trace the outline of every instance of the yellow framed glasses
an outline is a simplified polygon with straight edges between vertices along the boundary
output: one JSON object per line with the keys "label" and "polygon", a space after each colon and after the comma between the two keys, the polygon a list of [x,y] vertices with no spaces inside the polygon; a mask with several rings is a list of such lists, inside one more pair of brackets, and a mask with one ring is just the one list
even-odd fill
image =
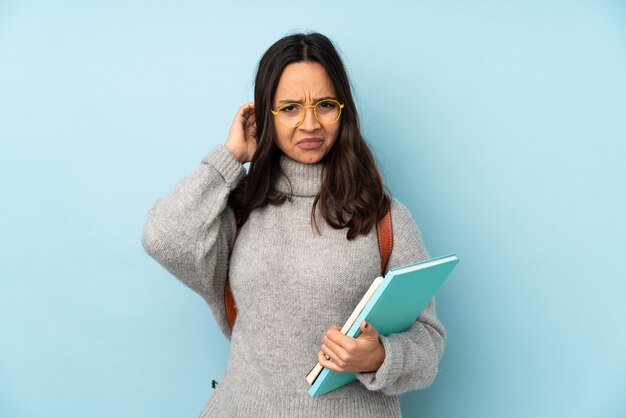
{"label": "yellow framed glasses", "polygon": [[278,118],[279,123],[288,128],[294,128],[303,123],[305,116],[306,108],[313,108],[315,118],[323,125],[330,125],[336,123],[340,118],[344,104],[334,99],[323,99],[312,105],[305,105],[298,103],[287,103],[282,105],[276,110],[271,109],[272,114]]}

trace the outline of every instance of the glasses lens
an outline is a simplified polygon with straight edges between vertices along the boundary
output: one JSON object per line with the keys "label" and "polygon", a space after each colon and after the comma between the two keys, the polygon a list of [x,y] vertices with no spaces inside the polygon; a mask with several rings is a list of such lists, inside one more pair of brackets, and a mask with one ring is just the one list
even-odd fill
{"label": "glasses lens", "polygon": [[304,110],[301,105],[295,104],[285,104],[278,109],[278,115],[280,122],[286,126],[295,127],[301,122],[302,118],[302,113]]}
{"label": "glasses lens", "polygon": [[[295,103],[289,103],[279,107],[277,115],[282,125],[289,127],[296,127],[301,124],[304,118],[305,109],[301,104]],[[332,100],[324,100],[317,103],[315,109],[315,116],[320,123],[326,125],[337,122],[341,114],[341,108],[339,102]]]}
{"label": "glasses lens", "polygon": [[331,124],[337,121],[339,118],[341,110],[339,103],[335,101],[331,100],[323,100],[317,104],[316,108],[316,112],[318,120],[323,124]]}

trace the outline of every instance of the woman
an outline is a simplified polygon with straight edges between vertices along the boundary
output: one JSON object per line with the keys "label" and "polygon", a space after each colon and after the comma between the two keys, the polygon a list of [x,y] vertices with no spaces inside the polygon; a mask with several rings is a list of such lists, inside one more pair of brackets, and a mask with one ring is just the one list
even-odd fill
{"label": "woman", "polygon": [[[429,258],[419,231],[406,207],[386,194],[373,158],[360,132],[358,118],[345,69],[331,41],[320,33],[288,35],[271,46],[261,59],[256,77],[254,102],[243,105],[236,114],[225,144],[217,146],[203,158],[199,166],[150,207],[141,240],[147,252],[178,278],[206,300],[219,327],[231,343],[231,355],[221,382],[202,410],[200,417],[315,417],[320,416],[357,417],[401,417],[397,394],[429,386],[435,377],[444,346],[445,330],[436,317],[433,298],[413,326],[404,332],[382,336],[370,325],[361,324],[362,335],[355,339],[340,333],[338,324],[343,324],[381,269],[376,223],[390,208],[393,221],[393,247],[387,269]],[[310,386],[305,377],[317,361],[332,370],[356,372],[357,381],[313,399],[307,392]],[[225,312],[224,291],[227,276],[238,311],[232,332]],[[236,240],[236,218],[242,226]],[[248,174],[242,165],[250,161]]]}

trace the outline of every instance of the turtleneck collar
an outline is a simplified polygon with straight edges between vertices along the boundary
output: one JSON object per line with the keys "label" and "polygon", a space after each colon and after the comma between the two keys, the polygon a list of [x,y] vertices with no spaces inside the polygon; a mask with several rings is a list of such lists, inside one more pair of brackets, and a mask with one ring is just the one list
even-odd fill
{"label": "turtleneck collar", "polygon": [[[321,186],[324,166],[322,162],[314,163],[304,163],[294,160],[283,154],[280,157],[280,166],[289,179],[288,181],[281,175],[274,188],[279,192],[289,194],[292,190],[294,196],[313,197],[317,194]],[[291,183],[291,189],[290,187],[289,180]]]}

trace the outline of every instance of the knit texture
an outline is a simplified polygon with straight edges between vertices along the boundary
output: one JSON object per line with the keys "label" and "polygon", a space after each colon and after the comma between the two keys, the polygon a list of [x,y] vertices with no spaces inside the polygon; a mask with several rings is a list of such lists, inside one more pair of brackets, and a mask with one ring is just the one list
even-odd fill
{"label": "knit texture", "polygon": [[[310,222],[312,202],[322,182],[323,164],[303,164],[282,155],[280,163],[287,176],[276,183],[275,188],[293,196],[282,205],[270,205],[253,211],[235,240],[236,225],[233,211],[227,202],[229,194],[246,174],[245,169],[222,144],[205,154],[196,170],[177,182],[170,192],[155,201],[149,209],[142,236],[142,243],[146,251],[173,275],[201,296],[208,304],[218,326],[231,344],[231,352],[223,377],[200,413],[200,417],[400,417],[401,413],[397,395],[429,386],[437,373],[444,347],[445,329],[436,317],[434,297],[428,304],[415,323],[406,331],[379,337],[385,350],[385,360],[377,371],[357,373],[357,381],[314,399],[307,393],[310,386],[304,377],[316,363],[324,333],[334,323],[341,327],[371,283],[380,273],[380,258],[375,226],[368,235],[351,240],[346,239],[347,229],[334,230],[316,213],[320,234],[315,233]],[[391,209],[394,243],[387,269],[429,259],[418,228],[404,204],[393,198]],[[238,312],[232,334],[225,314],[224,288],[227,272]]]}

